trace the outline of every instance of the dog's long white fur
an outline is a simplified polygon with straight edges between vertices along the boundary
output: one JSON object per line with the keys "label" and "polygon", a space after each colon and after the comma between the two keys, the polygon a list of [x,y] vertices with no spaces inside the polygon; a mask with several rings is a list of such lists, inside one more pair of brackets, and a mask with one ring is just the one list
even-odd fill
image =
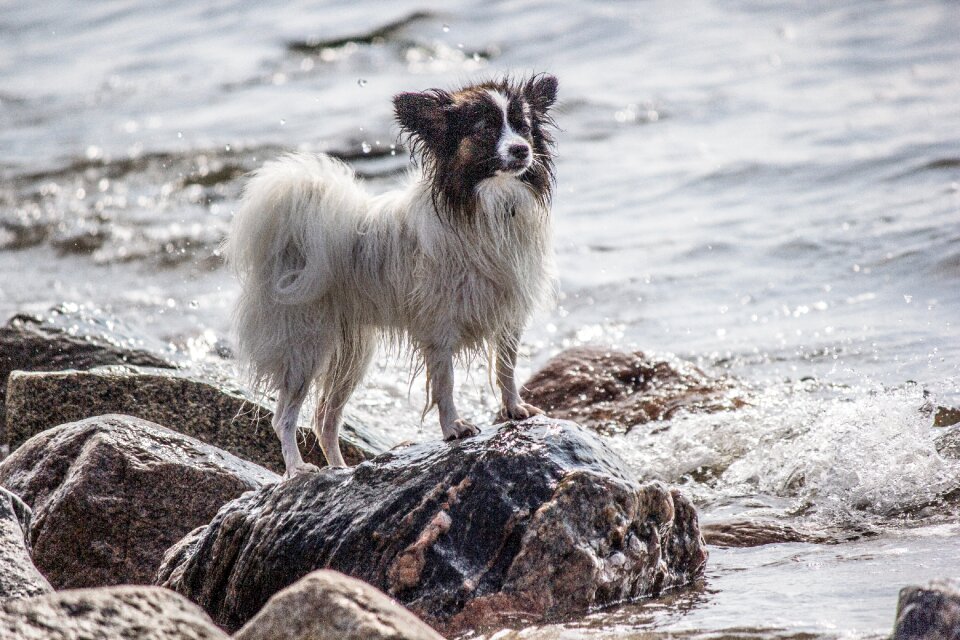
{"label": "dog's long white fur", "polygon": [[430,402],[438,405],[444,437],[457,437],[469,426],[460,419],[453,404],[453,356],[489,349],[498,350],[497,376],[507,411],[521,404],[512,375],[519,335],[534,309],[550,300],[554,282],[549,212],[528,186],[511,175],[498,175],[481,182],[476,190],[478,205],[473,220],[452,222],[436,211],[428,183],[414,175],[406,187],[377,197],[368,194],[347,165],[325,155],[291,154],[265,164],[249,180],[225,247],[226,259],[241,278],[242,292],[234,314],[240,358],[257,388],[279,393],[274,425],[281,440],[288,475],[306,468],[296,447],[296,423],[300,408],[312,384],[316,385],[318,401],[314,428],[330,465],[343,465],[337,434],[344,404],[363,377],[379,341],[408,344],[422,354],[429,378]]}

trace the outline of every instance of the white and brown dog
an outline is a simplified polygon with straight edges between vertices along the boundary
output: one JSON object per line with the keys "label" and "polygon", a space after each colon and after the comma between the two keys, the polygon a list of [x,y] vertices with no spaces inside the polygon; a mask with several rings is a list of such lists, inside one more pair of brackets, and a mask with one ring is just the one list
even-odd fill
{"label": "white and brown dog", "polygon": [[240,357],[258,389],[277,392],[278,403],[273,425],[281,441],[287,477],[317,468],[302,461],[296,442],[297,415],[313,382],[319,397],[313,426],[329,465],[344,466],[337,436],[344,405],[363,377],[379,341],[412,346],[427,366],[428,408],[436,404],[445,440],[477,434],[479,430],[460,416],[453,400],[455,357],[478,352],[496,352],[496,380],[502,394],[502,418],[522,419],[542,411],[521,401],[513,374],[520,335],[534,308],[552,299],[553,275],[549,208],[553,175],[550,107],[556,102],[557,79],[540,74],[524,81],[497,80],[450,92],[439,90],[399,94],[393,99],[397,119],[421,170],[406,188],[375,197],[368,194],[345,164],[324,155],[292,154],[266,164],[250,178],[225,246],[227,259],[242,280],[242,293],[235,312]]}

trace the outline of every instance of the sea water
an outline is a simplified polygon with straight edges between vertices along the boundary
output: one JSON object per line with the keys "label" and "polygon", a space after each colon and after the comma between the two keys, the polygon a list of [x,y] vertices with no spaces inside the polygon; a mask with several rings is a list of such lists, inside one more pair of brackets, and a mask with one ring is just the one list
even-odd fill
{"label": "sea water", "polygon": [[[398,142],[389,98],[399,91],[451,86],[507,72],[549,71],[559,77],[557,177],[553,216],[561,295],[557,308],[537,316],[524,338],[521,378],[565,346],[597,344],[689,359],[711,374],[733,376],[750,399],[748,407],[727,414],[689,415],[606,439],[642,476],[678,485],[697,502],[703,522],[759,517],[830,535],[835,544],[791,543],[748,549],[714,549],[703,583],[660,599],[594,613],[583,620],[517,631],[520,637],[729,638],[873,638],[890,631],[899,587],[959,572],[955,513],[960,463],[937,452],[930,410],[960,404],[960,8],[950,1],[728,2],[323,2],[34,2],[14,0],[0,10],[0,314],[40,312],[63,301],[117,317],[138,332],[203,360],[229,342],[229,316],[238,285],[222,264],[218,248],[237,203],[242,173],[287,149],[345,153],[373,192],[394,188],[405,179],[409,158]],[[439,433],[433,414],[421,425],[422,383],[385,353],[352,403],[352,410],[389,440],[436,438]],[[485,370],[461,371],[460,405],[477,422],[487,425],[496,402]]]}

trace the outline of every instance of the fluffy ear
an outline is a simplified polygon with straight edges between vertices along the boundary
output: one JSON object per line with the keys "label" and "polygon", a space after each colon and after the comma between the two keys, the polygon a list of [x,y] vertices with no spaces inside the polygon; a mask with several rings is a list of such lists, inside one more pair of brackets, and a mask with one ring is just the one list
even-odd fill
{"label": "fluffy ear", "polygon": [[558,82],[556,77],[548,74],[540,74],[530,79],[526,84],[524,88],[524,92],[531,106],[540,113],[545,113],[555,103],[557,95]]}
{"label": "fluffy ear", "polygon": [[448,93],[438,90],[430,90],[422,93],[415,93],[407,92],[396,95],[393,100],[396,118],[401,128],[408,133],[419,137],[427,143],[441,139],[445,133],[447,125],[446,114],[446,108],[452,104],[452,98]]}

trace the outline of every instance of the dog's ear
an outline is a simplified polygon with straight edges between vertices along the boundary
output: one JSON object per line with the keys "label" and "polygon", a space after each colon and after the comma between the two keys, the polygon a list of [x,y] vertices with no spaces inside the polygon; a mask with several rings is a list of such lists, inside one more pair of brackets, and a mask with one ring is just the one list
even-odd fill
{"label": "dog's ear", "polygon": [[447,92],[435,89],[420,93],[407,92],[396,95],[393,100],[396,118],[402,129],[407,133],[419,137],[430,146],[432,142],[441,140],[446,133],[447,125],[447,116],[446,112],[454,100]]}
{"label": "dog's ear", "polygon": [[524,87],[524,93],[532,108],[539,113],[546,113],[549,108],[555,103],[557,95],[558,81],[556,77],[548,74],[540,74],[530,79]]}

